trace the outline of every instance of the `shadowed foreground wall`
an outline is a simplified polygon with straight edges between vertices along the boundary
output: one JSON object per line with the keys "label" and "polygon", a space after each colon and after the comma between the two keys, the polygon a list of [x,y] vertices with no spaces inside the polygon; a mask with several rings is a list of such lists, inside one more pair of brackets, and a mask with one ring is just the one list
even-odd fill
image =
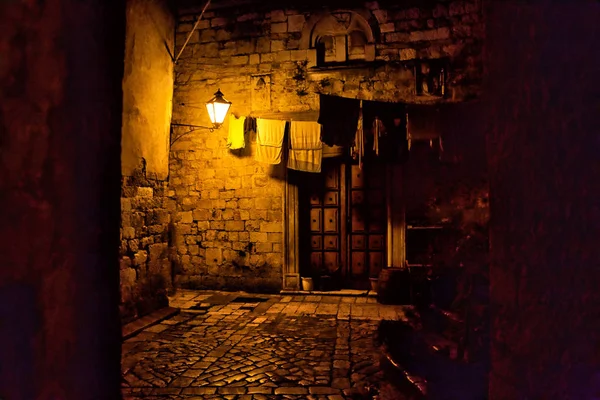
{"label": "shadowed foreground wall", "polygon": [[491,245],[492,369],[490,379],[490,399],[600,399],[600,264],[598,246],[600,223],[599,195],[600,159],[598,96],[600,61],[598,54],[600,3],[591,1],[556,2],[539,0],[526,3],[520,1],[492,2],[487,14],[489,69],[485,112],[482,119],[488,124],[488,152],[490,157]]}
{"label": "shadowed foreground wall", "polygon": [[49,399],[75,400],[90,399],[119,399],[120,331],[118,310],[119,292],[118,260],[121,94],[120,86],[123,68],[124,6],[121,2],[50,0],[42,2],[4,1],[0,4],[0,206],[2,217],[0,228],[0,398],[14,400]]}
{"label": "shadowed foreground wall", "polygon": [[171,287],[171,265],[169,251],[169,224],[171,220],[170,211],[175,211],[175,204],[168,210],[170,200],[166,197],[167,179],[169,168],[169,142],[173,89],[173,53],[175,30],[174,18],[165,0],[128,0],[126,15],[125,61],[123,84],[123,117],[121,158],[122,166],[120,275],[121,279],[121,315],[123,323],[169,304],[165,291]]}

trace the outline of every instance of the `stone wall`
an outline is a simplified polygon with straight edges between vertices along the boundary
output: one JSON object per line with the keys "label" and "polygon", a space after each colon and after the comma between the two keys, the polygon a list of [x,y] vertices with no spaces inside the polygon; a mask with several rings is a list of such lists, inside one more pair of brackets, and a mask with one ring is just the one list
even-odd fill
{"label": "stone wall", "polygon": [[[318,110],[318,93],[325,93],[357,98],[417,103],[436,101],[460,101],[477,95],[479,90],[482,29],[480,5],[478,1],[468,2],[461,1],[417,7],[380,6],[375,2],[346,5],[345,11],[328,10],[312,5],[314,12],[306,5],[292,9],[277,9],[267,3],[257,3],[232,9],[211,9],[205,13],[176,66],[173,121],[180,124],[210,125],[204,104],[218,87],[233,104],[231,112],[238,115],[289,115]],[[177,201],[176,240],[177,251],[176,284],[184,287],[274,290],[281,288],[281,267],[283,260],[283,221],[282,210],[285,175],[285,166],[270,167],[255,162],[253,156],[255,149],[251,141],[243,151],[231,152],[226,148],[227,123],[215,132],[176,126],[172,135],[170,195]],[[313,41],[323,32],[344,30],[348,25],[360,27],[365,43],[354,53],[345,55],[353,66],[335,69],[322,68]],[[415,95],[414,81],[415,59],[449,59],[448,90],[446,99],[433,99]],[[198,10],[181,10],[176,37],[177,53],[191,30]]]}
{"label": "stone wall", "polygon": [[164,0],[128,0],[126,12],[125,64],[123,82],[123,113],[121,157],[122,183],[121,192],[121,291],[121,314],[124,322],[143,315],[168,304],[166,290],[171,287],[170,259],[168,249],[170,213],[167,209],[166,189],[168,175],[169,141],[173,88],[173,55],[175,22],[172,13]]}
{"label": "stone wall", "polygon": [[121,245],[120,249],[121,301],[121,314],[124,322],[146,314],[157,309],[168,305],[167,291],[172,288],[172,275],[170,245],[173,230],[170,211],[175,209],[175,203],[167,198],[167,181],[146,177],[143,170],[137,169],[132,177],[122,177],[121,210]]}

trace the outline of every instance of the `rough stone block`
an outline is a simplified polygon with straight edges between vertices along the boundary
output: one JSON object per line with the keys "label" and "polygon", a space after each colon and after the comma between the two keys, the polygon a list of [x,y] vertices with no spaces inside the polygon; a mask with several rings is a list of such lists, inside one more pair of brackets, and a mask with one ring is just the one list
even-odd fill
{"label": "rough stone block", "polygon": [[416,50],[412,48],[407,48],[405,49],[400,49],[400,60],[403,60],[401,61],[416,59],[417,55]]}
{"label": "rough stone block", "polygon": [[126,227],[122,229],[122,235],[123,239],[131,239],[135,238],[135,228],[131,227]]}
{"label": "rough stone block", "polygon": [[260,55],[258,54],[251,54],[249,58],[249,61],[250,65],[255,65],[260,63]]}
{"label": "rough stone block", "polygon": [[121,211],[124,212],[131,211],[131,199],[127,198],[121,198]]}
{"label": "rough stone block", "polygon": [[210,20],[210,23],[211,27],[219,27],[227,25],[228,21],[228,19],[226,18],[214,18]]}
{"label": "rough stone block", "polygon": [[243,14],[237,17],[237,21],[239,22],[243,22],[253,20],[259,19],[261,16],[260,14],[256,13],[245,13],[247,14]]}
{"label": "rough stone block", "polygon": [[255,246],[257,252],[260,253],[268,253],[272,252],[272,247],[273,249],[272,243],[264,242],[257,242]]}
{"label": "rough stone block", "polygon": [[283,22],[284,23],[272,23],[271,26],[271,33],[277,34],[280,33],[287,33],[287,23]]}
{"label": "rough stone block", "polygon": [[377,20],[379,24],[383,24],[387,22],[388,18],[388,14],[386,10],[378,9],[372,12]]}
{"label": "rough stone block", "polygon": [[248,198],[250,199],[240,199],[238,202],[240,210],[241,209],[253,209],[254,207],[254,199]]}
{"label": "rough stone block", "polygon": [[275,11],[271,11],[270,16],[271,21],[274,22],[281,22],[286,21],[287,17],[284,11],[282,10],[273,10]]}
{"label": "rough stone block", "polygon": [[306,60],[307,58],[307,50],[292,50],[291,53],[291,60],[295,61],[299,61]]}
{"label": "rough stone block", "polygon": [[255,243],[262,242],[267,242],[268,240],[268,233],[264,232],[251,232],[249,233],[250,237],[250,241]]}
{"label": "rough stone block", "polygon": [[419,18],[420,14],[420,13],[419,9],[415,7],[416,8],[413,8],[406,10],[406,18],[408,19],[415,20]]}
{"label": "rough stone block", "polygon": [[207,29],[200,31],[200,35],[199,42],[205,43],[208,42],[213,42],[216,38],[216,31],[212,29]]}
{"label": "rough stone block", "polygon": [[207,209],[197,209],[192,212],[194,222],[195,221],[205,221],[211,218],[211,214],[209,210]]}
{"label": "rough stone block", "polygon": [[250,233],[252,232],[239,232],[239,240],[243,242],[247,242],[250,241]]}
{"label": "rough stone block", "polygon": [[236,54],[246,54],[253,53],[255,50],[255,44],[254,40],[250,39],[246,40],[238,41],[234,44],[236,44]]}
{"label": "rough stone block", "polygon": [[409,35],[408,33],[398,32],[395,32],[391,33],[385,34],[385,41],[388,43],[407,42],[409,39]]}
{"label": "rough stone block", "polygon": [[283,232],[283,228],[282,223],[261,223],[260,226],[260,231],[263,232],[270,232],[279,233]]}
{"label": "rough stone block", "polygon": [[134,254],[134,259],[133,257],[132,264],[135,266],[139,266],[145,264],[148,258],[148,256],[147,251],[143,250],[141,250]]}
{"label": "rough stone block", "polygon": [[207,248],[206,251],[206,261],[207,265],[215,266],[216,265],[220,265],[222,262],[222,250],[219,248]]}
{"label": "rough stone block", "polygon": [[231,58],[231,64],[234,65],[244,65],[248,63],[249,59],[250,58],[246,55],[242,55],[244,56],[235,56]]}
{"label": "rough stone block", "polygon": [[210,229],[210,222],[208,221],[199,221],[197,225],[198,232],[199,231],[205,231],[209,229]]}
{"label": "rough stone block", "polygon": [[233,220],[234,218],[234,210],[232,209],[226,209],[228,210],[224,210],[222,214],[222,219],[225,220]]}
{"label": "rough stone block", "polygon": [[185,211],[183,212],[179,212],[177,215],[177,221],[184,224],[189,224],[193,222],[193,215],[192,211]]}
{"label": "rough stone block", "polygon": [[283,241],[283,233],[267,233],[267,239],[269,242],[276,243],[282,243]]}
{"label": "rough stone block", "polygon": [[138,187],[136,195],[139,197],[153,197],[154,193],[154,191],[152,187]]}
{"label": "rough stone block", "polygon": [[268,215],[268,211],[266,209],[264,210],[253,209],[249,211],[250,219],[254,219],[261,220],[259,219],[266,220]]}
{"label": "rough stone block", "polygon": [[225,229],[228,231],[242,231],[245,229],[245,225],[244,221],[225,221]]}
{"label": "rough stone block", "polygon": [[448,39],[450,36],[450,31],[448,27],[442,27],[444,28],[433,29],[435,30],[418,31],[410,32],[409,39],[410,42],[421,41],[430,41]]}
{"label": "rough stone block", "polygon": [[258,38],[256,44],[256,52],[261,53],[267,53],[271,51],[271,39],[268,37],[263,36],[263,37]]}
{"label": "rough stone block", "polygon": [[465,5],[464,1],[457,1],[452,3],[451,3],[449,7],[449,15],[452,16],[459,15],[465,13]]}
{"label": "rough stone block", "polygon": [[255,199],[255,208],[258,210],[267,210],[271,208],[272,199],[270,198],[262,198],[260,197]]}
{"label": "rough stone block", "polygon": [[120,269],[124,269],[129,268],[132,266],[132,262],[130,257],[124,256],[120,258]]}
{"label": "rough stone block", "polygon": [[127,269],[122,269],[120,272],[120,282],[121,286],[130,287],[134,286],[136,282],[137,278],[137,274],[135,269],[131,268],[125,268]]}
{"label": "rough stone block", "polygon": [[210,229],[220,230],[224,230],[225,228],[225,221],[210,221]]}
{"label": "rough stone block", "polygon": [[288,18],[288,32],[301,32],[304,26],[305,20],[305,16],[300,14],[301,15],[290,15]]}
{"label": "rough stone block", "polygon": [[232,39],[232,35],[230,31],[224,29],[220,29],[215,32],[215,40],[222,42],[226,42],[231,40]]}
{"label": "rough stone block", "polygon": [[286,43],[282,40],[272,40],[270,44],[270,50],[273,52],[277,52],[282,51],[286,49],[285,44]]}

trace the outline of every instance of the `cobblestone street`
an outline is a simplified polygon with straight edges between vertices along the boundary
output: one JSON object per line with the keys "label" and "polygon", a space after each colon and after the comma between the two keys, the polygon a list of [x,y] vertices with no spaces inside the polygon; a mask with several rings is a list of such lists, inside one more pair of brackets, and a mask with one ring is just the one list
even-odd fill
{"label": "cobblestone street", "polygon": [[179,314],[147,329],[123,343],[122,373],[124,399],[321,399],[372,398],[368,391],[378,387],[381,399],[403,399],[385,381],[379,367],[380,355],[374,341],[379,323],[383,319],[394,320],[404,318],[402,307],[377,304],[375,299],[370,297],[256,295],[240,293],[179,291],[169,304],[182,310]]}

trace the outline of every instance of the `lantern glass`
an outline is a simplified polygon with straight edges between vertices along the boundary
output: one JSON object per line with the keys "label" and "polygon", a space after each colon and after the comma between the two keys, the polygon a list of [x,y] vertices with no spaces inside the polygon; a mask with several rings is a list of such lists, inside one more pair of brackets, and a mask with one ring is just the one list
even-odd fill
{"label": "lantern glass", "polygon": [[207,110],[210,118],[211,122],[215,128],[218,128],[224,121],[228,111],[232,103],[228,101],[223,97],[223,93],[219,90],[218,90],[213,98],[206,103]]}

